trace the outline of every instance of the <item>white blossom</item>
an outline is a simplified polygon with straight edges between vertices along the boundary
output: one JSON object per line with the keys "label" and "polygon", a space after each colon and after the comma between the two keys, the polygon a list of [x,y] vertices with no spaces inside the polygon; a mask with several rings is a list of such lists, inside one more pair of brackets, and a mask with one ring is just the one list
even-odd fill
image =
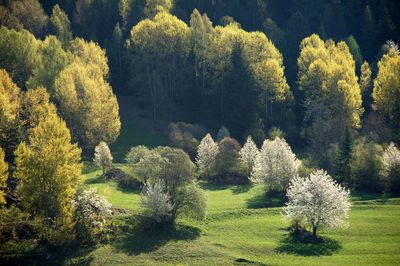
{"label": "white blossom", "polygon": [[76,200],[74,201],[75,213],[76,217],[78,221],[86,223],[98,229],[100,229],[106,224],[107,218],[111,216],[112,212],[112,205],[103,197],[98,194],[96,189],[90,189],[84,191],[78,195]]}
{"label": "white blossom", "polygon": [[396,147],[394,143],[390,143],[390,144],[385,150],[383,154],[382,169],[380,174],[381,182],[384,187],[385,191],[396,191],[399,189],[400,179],[400,150]]}
{"label": "white blossom", "polygon": [[219,148],[217,143],[215,143],[210,134],[207,134],[201,141],[198,148],[198,153],[196,158],[196,162],[200,170],[201,171],[205,171],[210,168],[212,167],[219,152]]}
{"label": "white blossom", "polygon": [[169,220],[172,216],[173,204],[172,206],[170,197],[167,192],[164,192],[162,184],[158,182],[153,185],[146,183],[143,189],[141,196],[141,205],[144,209],[147,216],[153,219],[158,223]]}
{"label": "white blossom", "polygon": [[255,160],[253,169],[250,180],[256,183],[264,183],[268,186],[269,190],[278,191],[285,191],[291,179],[298,175],[298,171],[301,163],[291,149],[284,139],[278,137],[273,140],[265,140],[260,151]]}
{"label": "white blossom", "polygon": [[323,170],[317,170],[305,178],[295,177],[291,182],[287,192],[288,202],[284,208],[285,218],[289,220],[301,223],[302,221],[306,221],[308,225],[312,227],[314,236],[319,228],[325,228],[332,229],[344,225],[347,218],[350,207],[349,196],[349,191],[339,185]]}
{"label": "white blossom", "polygon": [[244,163],[245,163],[249,170],[249,173],[251,173],[256,158],[260,152],[256,145],[252,139],[249,135],[245,143],[239,153],[241,161]]}
{"label": "white blossom", "polygon": [[390,144],[386,149],[383,154],[383,165],[382,174],[385,176],[389,175],[393,168],[400,167],[400,150],[396,147],[394,143],[390,143]]}
{"label": "white blossom", "polygon": [[96,165],[100,166],[103,170],[103,174],[105,174],[106,168],[111,166],[112,164],[113,156],[112,158],[111,152],[107,144],[108,143],[106,143],[102,141],[95,147],[94,159],[92,160],[94,161]]}

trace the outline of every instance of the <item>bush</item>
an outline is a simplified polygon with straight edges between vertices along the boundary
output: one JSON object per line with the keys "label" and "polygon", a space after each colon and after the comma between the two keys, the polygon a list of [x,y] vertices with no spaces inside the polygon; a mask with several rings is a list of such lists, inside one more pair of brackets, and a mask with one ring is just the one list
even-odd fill
{"label": "bush", "polygon": [[[148,160],[144,160],[142,164],[137,164],[135,167],[147,169],[152,168],[159,169],[157,175],[149,176],[146,183],[148,184],[142,194],[143,204],[148,210],[156,210],[150,212],[152,217],[159,217],[161,221],[165,221],[165,208],[161,210],[157,210],[156,204],[152,207],[153,203],[162,200],[164,201],[164,208],[167,202],[172,206],[171,215],[169,220],[172,224],[178,216],[187,215],[194,217],[194,218],[203,217],[202,212],[193,206],[205,206],[204,198],[200,196],[201,190],[194,193],[193,186],[198,189],[195,183],[196,173],[196,167],[187,154],[183,150],[169,147],[159,147],[150,151],[163,159],[155,162]],[[135,170],[140,172],[140,168]],[[198,215],[193,215],[194,211]],[[156,214],[160,211],[160,215]]]}
{"label": "bush", "polygon": [[352,182],[355,188],[359,190],[371,192],[376,192],[380,191],[379,174],[382,168],[382,156],[383,150],[381,146],[377,144],[372,142],[368,142],[365,138],[361,138],[355,142],[354,146],[352,150],[352,154],[350,163],[351,171]]}
{"label": "bush", "polygon": [[392,142],[385,150],[383,154],[383,165],[382,170],[380,174],[380,179],[386,193],[387,192],[396,193],[396,194],[400,193],[400,151]]}
{"label": "bush", "polygon": [[168,193],[164,191],[164,187],[159,181],[153,185],[146,183],[143,189],[141,196],[141,205],[144,210],[144,216],[152,220],[157,224],[166,224],[171,222],[172,218],[173,205],[171,203],[171,199]]}
{"label": "bush", "polygon": [[202,127],[196,124],[190,124],[182,122],[178,122],[176,123],[171,123],[169,126],[169,140],[172,146],[179,148],[185,151],[193,159],[195,158],[198,146],[200,142],[200,139],[204,137],[207,131]]}
{"label": "bush", "polygon": [[99,195],[95,189],[89,189],[91,190],[86,190],[79,193],[74,203],[75,209],[74,217],[76,222],[75,226],[77,239],[82,243],[89,244],[97,243],[105,238],[107,226],[110,224],[108,220],[112,214],[111,205],[106,199]]}
{"label": "bush", "polygon": [[20,209],[12,205],[9,209],[5,207],[0,208],[0,241],[1,243],[14,240],[33,239],[37,237],[37,232],[36,221],[29,220],[29,213],[22,212]]}
{"label": "bush", "polygon": [[246,175],[246,166],[242,162],[239,154],[241,147],[239,143],[234,139],[229,137],[225,137],[219,144],[219,149],[220,151],[216,157],[216,159],[213,171],[213,176],[210,181],[227,184],[240,184],[249,183],[248,179]]}

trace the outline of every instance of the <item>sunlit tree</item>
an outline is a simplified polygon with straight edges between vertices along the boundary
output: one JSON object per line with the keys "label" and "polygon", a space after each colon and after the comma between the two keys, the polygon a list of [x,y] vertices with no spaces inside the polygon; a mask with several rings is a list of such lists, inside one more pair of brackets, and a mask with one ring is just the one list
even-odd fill
{"label": "sunlit tree", "polygon": [[249,135],[246,141],[246,142],[241,149],[239,153],[241,161],[247,166],[248,172],[248,176],[249,178],[252,171],[256,158],[260,152],[256,145],[252,139]]}
{"label": "sunlit tree", "polygon": [[322,228],[333,229],[344,225],[350,209],[350,204],[349,191],[339,185],[323,170],[317,170],[305,178],[297,177],[292,180],[287,191],[288,202],[284,208],[285,218],[294,222],[302,224],[303,222],[312,228],[313,235],[317,237],[317,231]]}
{"label": "sunlit tree", "polygon": [[259,183],[264,183],[267,187],[269,191],[284,192],[287,188],[291,179],[295,178],[298,174],[299,169],[301,162],[298,160],[285,140],[277,137],[273,140],[265,140],[258,155],[255,160],[253,170],[250,179],[252,182]]}
{"label": "sunlit tree", "polygon": [[199,168],[199,170],[209,174],[210,170],[215,163],[216,156],[218,155],[219,151],[218,144],[214,142],[214,141],[210,134],[207,134],[201,141],[198,147],[197,157],[196,158],[196,162]]}
{"label": "sunlit tree", "polygon": [[106,172],[107,168],[111,167],[113,158],[110,150],[107,144],[103,141],[102,141],[95,147],[94,160],[95,164],[102,168],[102,170],[103,176]]}

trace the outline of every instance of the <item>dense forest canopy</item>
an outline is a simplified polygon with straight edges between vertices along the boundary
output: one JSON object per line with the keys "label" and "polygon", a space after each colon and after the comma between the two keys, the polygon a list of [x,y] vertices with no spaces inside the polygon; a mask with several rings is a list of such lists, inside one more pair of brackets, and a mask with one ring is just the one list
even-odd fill
{"label": "dense forest canopy", "polygon": [[118,116],[118,106],[115,95],[132,95],[131,105],[147,111],[147,116],[155,121],[174,122],[181,121],[200,125],[214,132],[222,126],[226,126],[234,137],[243,142],[250,133],[259,145],[266,136],[280,130],[291,144],[300,149],[309,144],[312,150],[323,153],[320,162],[326,165],[330,144],[339,144],[346,134],[352,135],[363,130],[378,135],[372,140],[382,142],[399,140],[397,98],[384,88],[396,85],[396,76],[385,82],[391,68],[394,72],[398,61],[399,19],[395,14],[399,7],[397,1],[350,0],[344,1],[270,1],[265,0],[239,1],[121,0],[84,0],[72,1],[2,0],[0,8],[1,38],[0,66],[7,71],[12,79],[22,90],[43,85],[72,131],[72,136],[82,147],[91,148],[101,140],[113,143],[118,135],[120,122],[115,120]]}

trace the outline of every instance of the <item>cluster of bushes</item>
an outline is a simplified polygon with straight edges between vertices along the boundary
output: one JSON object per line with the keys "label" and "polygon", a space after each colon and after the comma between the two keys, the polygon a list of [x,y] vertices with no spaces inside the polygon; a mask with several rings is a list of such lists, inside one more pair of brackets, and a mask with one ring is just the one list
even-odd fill
{"label": "cluster of bushes", "polygon": [[196,180],[197,175],[196,166],[190,159],[189,155],[181,149],[166,147],[159,147],[152,149],[142,146],[136,146],[131,149],[126,156],[126,160],[132,169],[132,174],[138,177],[143,184],[141,204],[144,210],[143,215],[151,219],[157,224],[173,224],[178,216],[188,216],[197,219],[201,219],[205,217],[206,211],[206,198],[203,190],[198,187]]}

